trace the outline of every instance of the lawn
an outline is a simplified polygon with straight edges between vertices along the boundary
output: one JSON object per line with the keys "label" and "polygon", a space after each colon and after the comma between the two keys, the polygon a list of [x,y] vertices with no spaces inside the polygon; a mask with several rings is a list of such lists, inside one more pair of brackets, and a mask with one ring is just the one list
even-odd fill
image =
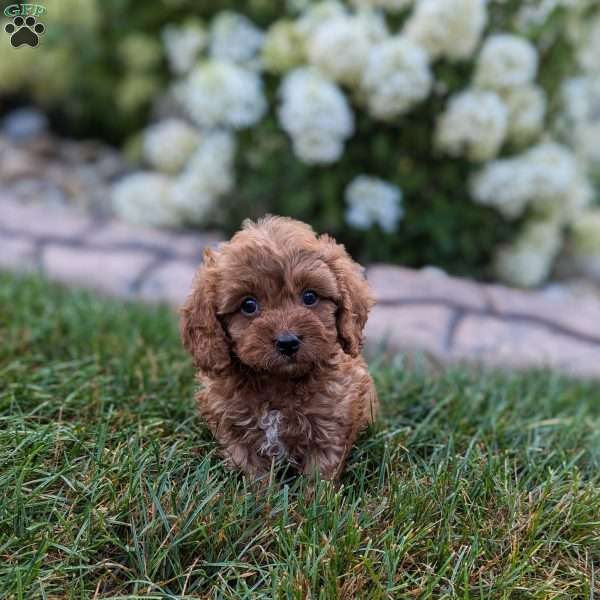
{"label": "lawn", "polygon": [[454,372],[438,377],[405,371],[400,362],[372,364],[383,406],[382,421],[360,441],[339,486],[311,481],[273,479],[267,490],[257,489],[240,476],[224,470],[211,437],[194,412],[194,371],[178,340],[176,321],[170,309],[121,303],[51,285],[38,279],[0,275],[0,598],[8,598],[476,598],[600,598],[600,385],[568,381],[544,372],[518,376]]}

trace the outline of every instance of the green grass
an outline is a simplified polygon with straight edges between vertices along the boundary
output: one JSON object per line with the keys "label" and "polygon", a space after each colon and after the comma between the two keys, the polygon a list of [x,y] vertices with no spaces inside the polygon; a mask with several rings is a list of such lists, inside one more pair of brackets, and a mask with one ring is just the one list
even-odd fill
{"label": "green grass", "polygon": [[0,598],[462,598],[599,598],[600,562],[600,386],[567,381],[543,372],[524,376],[466,374],[458,371],[437,378],[405,371],[398,365],[372,365],[384,408],[380,424],[360,440],[339,487],[319,482],[311,494],[310,483],[300,478],[287,484],[275,478],[267,491],[256,490],[240,476],[224,471],[211,437],[195,413],[193,369],[179,344],[174,316],[168,309],[118,303],[33,280],[0,274]]}

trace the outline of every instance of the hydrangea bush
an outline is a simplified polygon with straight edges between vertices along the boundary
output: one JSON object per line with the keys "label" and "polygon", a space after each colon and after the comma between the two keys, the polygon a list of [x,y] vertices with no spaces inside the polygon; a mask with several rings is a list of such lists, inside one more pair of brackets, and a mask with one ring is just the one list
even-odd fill
{"label": "hydrangea bush", "polygon": [[89,18],[91,28],[108,11],[135,7],[138,31],[121,36],[113,45],[121,75],[114,88],[101,95],[122,117],[153,100],[154,112],[146,128],[127,145],[138,150],[145,167],[115,184],[113,198],[116,211],[133,222],[161,226],[221,226],[234,231],[242,219],[271,212],[296,216],[336,235],[362,261],[387,260],[415,266],[433,264],[457,273],[499,278],[518,286],[540,285],[564,257],[588,269],[600,252],[599,237],[591,178],[600,162],[600,148],[591,131],[600,129],[600,81],[595,77],[600,53],[600,19],[591,0],[414,0],[288,1],[285,9],[263,0],[251,0],[240,15],[238,3],[173,0],[151,3],[110,1],[99,10]]}
{"label": "hydrangea bush", "polygon": [[[558,120],[558,129],[564,141],[573,147],[579,163],[585,167],[597,189],[600,189],[600,15],[598,11],[591,12],[585,10],[587,2],[570,12],[567,24],[567,35],[575,47],[578,72],[561,83],[561,108]],[[568,274],[577,273],[600,281],[600,207],[588,206],[577,212],[571,221],[565,251],[560,261],[563,268]]]}

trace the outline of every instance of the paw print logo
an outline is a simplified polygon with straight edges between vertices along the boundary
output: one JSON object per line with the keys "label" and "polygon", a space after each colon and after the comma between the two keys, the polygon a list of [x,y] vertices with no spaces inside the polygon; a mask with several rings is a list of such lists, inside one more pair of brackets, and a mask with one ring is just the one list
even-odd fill
{"label": "paw print logo", "polygon": [[29,16],[25,19],[20,16],[16,16],[11,23],[5,24],[5,31],[11,36],[10,41],[12,46],[16,48],[24,44],[34,47],[38,45],[39,40],[39,36],[45,32],[45,26],[36,20],[34,16]]}

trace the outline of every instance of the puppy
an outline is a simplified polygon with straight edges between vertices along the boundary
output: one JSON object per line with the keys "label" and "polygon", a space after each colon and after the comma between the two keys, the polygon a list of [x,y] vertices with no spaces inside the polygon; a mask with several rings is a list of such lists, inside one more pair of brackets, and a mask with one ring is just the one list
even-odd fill
{"label": "puppy", "polygon": [[257,477],[269,471],[273,460],[286,462],[302,473],[318,472],[325,479],[337,478],[343,468],[346,457],[358,434],[376,415],[378,402],[373,382],[361,354],[362,332],[373,300],[360,266],[353,262],[343,247],[326,235],[316,236],[308,225],[289,218],[269,216],[256,222],[245,221],[243,229],[215,251],[206,250],[188,298],[182,309],[181,332],[184,346],[191,354],[198,369],[202,388],[197,397],[199,409],[219,443],[230,466],[241,469],[250,476]]}

